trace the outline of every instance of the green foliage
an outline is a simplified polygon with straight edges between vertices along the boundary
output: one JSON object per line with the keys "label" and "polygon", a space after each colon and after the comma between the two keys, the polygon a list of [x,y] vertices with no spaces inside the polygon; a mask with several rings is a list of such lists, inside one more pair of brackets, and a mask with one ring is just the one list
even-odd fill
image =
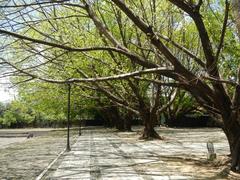
{"label": "green foliage", "polygon": [[18,101],[14,101],[7,105],[6,104],[6,108],[1,115],[0,124],[1,125],[5,127],[22,127],[22,126],[31,124],[33,122],[35,115],[34,117],[34,112],[23,103]]}
{"label": "green foliage", "polygon": [[[26,68],[37,64],[41,64],[39,69],[35,68],[38,76],[52,79],[65,80],[71,78],[78,78],[108,76],[141,70],[142,67],[133,62],[129,61],[126,57],[115,52],[101,51],[94,51],[81,53],[69,52],[55,48],[50,48],[43,45],[35,44],[31,44],[31,46],[17,42],[12,44],[12,48],[25,50],[24,52],[21,50],[9,56],[14,60],[25,59],[17,63],[17,66]],[[67,8],[60,6],[52,11],[50,10],[45,15],[49,16],[47,20],[40,21],[36,27],[38,31],[33,28],[26,29],[25,35],[34,38],[56,43],[60,43],[64,42],[68,45],[72,47],[84,48],[89,47],[105,47],[112,46],[111,42],[103,37],[102,33],[98,31],[91,19],[86,17],[86,12],[75,7]],[[19,104],[13,103],[7,111],[1,117],[2,124],[8,126],[22,122],[29,124],[33,123],[34,118],[45,123],[64,123],[66,118],[67,100],[67,86],[62,84],[49,84],[40,82],[36,80],[19,86],[19,95],[23,104],[28,105],[23,107]],[[154,26],[156,34],[167,36],[171,40],[188,49],[192,54],[205,61],[198,32],[196,26],[191,18],[173,5],[165,0],[157,3],[155,9],[152,3],[156,1],[128,1],[128,6],[150,26]],[[148,38],[135,27],[129,18],[112,4],[104,1],[94,1],[93,8],[100,20],[117,40],[131,51],[139,55],[149,62],[153,62],[163,67],[169,67],[170,65],[164,57],[158,57]],[[81,117],[89,117],[96,113],[99,106],[107,106],[112,103],[106,95],[98,90],[96,84],[92,83],[85,83],[74,87],[72,91],[71,109],[72,119],[78,119]],[[219,60],[219,64],[222,78],[235,80],[237,70],[240,58],[240,46],[239,41],[236,35],[236,30],[230,17],[224,41],[225,41]],[[213,46],[214,52],[217,51],[221,34],[222,26],[222,22],[224,18],[224,0],[211,0],[204,3],[200,10],[202,15]],[[97,84],[103,87],[114,95],[123,97],[123,99],[128,100],[131,107],[137,108],[138,99],[129,85],[128,81],[118,80],[107,83],[102,82]],[[171,43],[161,39],[163,42],[185,67],[198,76],[201,77],[205,69],[196,64],[192,59],[181,50],[177,48]],[[168,109],[173,116],[177,116],[183,112],[190,111],[196,104],[190,96],[180,94],[173,105]],[[150,106],[151,96],[149,95],[151,90],[151,83],[144,81],[131,80],[136,84],[139,91],[139,95],[143,98],[145,103]],[[161,80],[165,82],[175,82],[169,78],[158,77],[154,75],[142,75],[141,78]],[[169,101],[169,93],[163,93],[160,98],[162,106]],[[35,15],[40,19],[47,19],[40,13]],[[16,81],[24,80],[25,77],[19,77],[11,80]],[[84,86],[92,87],[94,89],[88,88],[84,91]],[[61,18],[54,20],[57,17],[69,17],[73,18]],[[44,53],[35,53],[40,50],[44,50]],[[31,107],[33,112],[29,111],[26,107]],[[166,91],[173,89],[164,87]],[[233,89],[229,88],[230,94]],[[196,3],[199,1],[190,1]]]}
{"label": "green foliage", "polygon": [[15,115],[12,111],[9,110],[5,111],[5,112],[3,116],[0,120],[0,123],[4,126],[9,127],[13,124],[16,124],[17,120]]}

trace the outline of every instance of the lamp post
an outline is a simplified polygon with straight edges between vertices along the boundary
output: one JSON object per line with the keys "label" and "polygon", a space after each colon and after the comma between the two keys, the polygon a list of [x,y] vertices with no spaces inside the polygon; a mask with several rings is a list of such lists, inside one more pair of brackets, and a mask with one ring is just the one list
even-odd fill
{"label": "lamp post", "polygon": [[67,84],[68,86],[68,95],[67,100],[68,98],[68,104],[67,109],[68,107],[67,112],[67,145],[66,149],[67,151],[71,151],[70,144],[70,115],[71,101],[70,103],[71,97],[71,84]]}
{"label": "lamp post", "polygon": [[79,136],[83,135],[82,134],[81,129],[81,118],[79,118]]}

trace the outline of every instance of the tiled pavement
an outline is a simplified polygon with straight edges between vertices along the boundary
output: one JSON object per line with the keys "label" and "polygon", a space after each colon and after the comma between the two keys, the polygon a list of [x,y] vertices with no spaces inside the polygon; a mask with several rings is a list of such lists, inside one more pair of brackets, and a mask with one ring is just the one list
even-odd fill
{"label": "tiled pavement", "polygon": [[[179,171],[178,165],[170,165],[159,157],[163,156],[187,156],[195,155],[205,157],[206,155],[206,143],[196,140],[196,143],[185,142],[180,136],[180,141],[166,141],[159,144],[158,142],[152,141],[145,143],[140,142],[132,143],[125,141],[115,134],[106,133],[106,134],[93,132],[89,130],[79,137],[77,141],[73,146],[71,151],[66,153],[64,158],[57,170],[52,175],[51,179],[76,179],[83,180],[87,179],[94,180],[99,179],[110,180],[140,180],[144,179],[149,180],[170,180],[193,179],[197,179],[194,176],[194,171],[191,175]],[[228,148],[225,141],[214,144],[215,145],[220,154],[228,154]],[[161,167],[154,171],[150,171],[147,169],[137,167],[149,163],[156,163],[161,164]],[[186,134],[179,134],[189,139]]]}

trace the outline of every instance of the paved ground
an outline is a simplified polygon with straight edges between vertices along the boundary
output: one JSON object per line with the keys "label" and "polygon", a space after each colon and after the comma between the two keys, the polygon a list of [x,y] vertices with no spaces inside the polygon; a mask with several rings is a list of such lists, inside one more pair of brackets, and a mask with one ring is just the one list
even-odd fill
{"label": "paved ground", "polygon": [[227,179],[222,176],[222,170],[218,167],[214,167],[206,161],[207,151],[205,142],[210,141],[214,142],[215,148],[218,156],[227,155],[229,152],[226,139],[223,133],[218,129],[162,129],[161,133],[166,137],[166,141],[140,141],[135,139],[139,136],[137,133],[106,133],[90,130],[84,132],[82,136],[80,136],[70,152],[67,152],[55,172],[54,172],[45,179],[89,179],[93,180],[97,179],[112,180],[139,180],[145,179],[149,180],[160,179],[165,180],[198,179]]}

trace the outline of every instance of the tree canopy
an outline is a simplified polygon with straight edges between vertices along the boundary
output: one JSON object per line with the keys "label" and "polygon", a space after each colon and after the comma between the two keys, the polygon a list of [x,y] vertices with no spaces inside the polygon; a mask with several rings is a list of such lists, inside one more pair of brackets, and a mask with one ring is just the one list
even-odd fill
{"label": "tree canopy", "polygon": [[[104,102],[102,98],[107,98],[113,105],[125,110],[130,111],[143,119],[145,127],[143,137],[156,136],[153,125],[159,114],[174,105],[174,100],[181,90],[191,95],[201,108],[212,114],[220,120],[224,131],[229,141],[232,159],[232,170],[239,170],[240,162],[240,108],[240,97],[239,38],[237,34],[236,16],[231,10],[231,3],[227,0],[213,0],[209,1],[195,0],[168,0],[160,1],[130,0],[126,1],[118,0],[99,0],[94,1],[82,0],[76,1],[66,0],[38,2],[38,1],[25,1],[21,2],[9,1],[1,1],[0,33],[2,41],[0,58],[2,64],[7,69],[1,76],[17,76],[13,80],[17,85],[31,81],[38,84],[40,82],[59,84],[77,84],[80,92],[87,96],[97,97],[99,103]],[[36,88],[33,83],[28,89]],[[85,88],[91,93],[85,94]],[[189,96],[185,97],[188,102]]]}

